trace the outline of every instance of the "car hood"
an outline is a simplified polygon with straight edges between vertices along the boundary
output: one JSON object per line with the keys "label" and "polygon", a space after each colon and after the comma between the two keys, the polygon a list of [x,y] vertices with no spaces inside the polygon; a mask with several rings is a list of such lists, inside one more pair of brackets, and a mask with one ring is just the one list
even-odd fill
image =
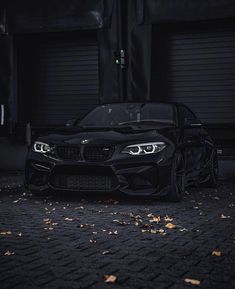
{"label": "car hood", "polygon": [[140,142],[155,141],[162,140],[162,141],[166,140],[163,129],[158,130],[154,129],[137,129],[139,130],[132,129],[110,130],[105,130],[99,129],[101,130],[83,130],[78,132],[70,131],[52,134],[40,138],[37,140],[49,143],[58,144],[64,144],[77,145],[82,144],[85,140],[85,144],[94,145],[102,144],[109,145],[123,143]]}

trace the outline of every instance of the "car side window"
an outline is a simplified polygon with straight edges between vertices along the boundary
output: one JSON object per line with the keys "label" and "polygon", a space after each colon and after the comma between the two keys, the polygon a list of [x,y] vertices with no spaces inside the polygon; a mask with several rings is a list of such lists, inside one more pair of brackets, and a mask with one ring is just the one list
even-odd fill
{"label": "car side window", "polygon": [[200,122],[199,121],[196,117],[187,107],[183,106],[179,106],[178,108],[179,114],[180,125],[183,126],[184,124],[185,119],[190,119],[196,122]]}

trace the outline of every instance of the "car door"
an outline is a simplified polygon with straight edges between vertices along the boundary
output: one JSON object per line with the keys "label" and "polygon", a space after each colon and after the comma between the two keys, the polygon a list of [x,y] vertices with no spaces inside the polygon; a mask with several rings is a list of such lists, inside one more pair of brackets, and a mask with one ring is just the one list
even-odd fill
{"label": "car door", "polygon": [[182,133],[183,145],[185,153],[185,164],[186,174],[192,177],[195,177],[199,175],[202,168],[204,164],[205,148],[205,141],[204,136],[203,129],[200,122],[192,112],[185,106],[181,105],[179,108],[179,116],[180,124],[182,129]]}

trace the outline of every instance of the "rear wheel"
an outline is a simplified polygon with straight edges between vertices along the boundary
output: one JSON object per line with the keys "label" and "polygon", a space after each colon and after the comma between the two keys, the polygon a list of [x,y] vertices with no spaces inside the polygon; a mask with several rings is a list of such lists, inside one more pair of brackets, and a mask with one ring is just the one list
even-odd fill
{"label": "rear wheel", "polygon": [[172,162],[171,177],[171,184],[168,195],[168,200],[173,202],[177,202],[181,200],[185,190],[185,169],[184,160],[182,155],[180,152],[176,152]]}

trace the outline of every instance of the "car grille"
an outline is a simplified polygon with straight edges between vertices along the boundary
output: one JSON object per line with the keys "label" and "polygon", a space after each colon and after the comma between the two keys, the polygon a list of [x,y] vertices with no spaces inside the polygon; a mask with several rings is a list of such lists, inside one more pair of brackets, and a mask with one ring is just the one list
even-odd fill
{"label": "car grille", "polygon": [[80,148],[77,146],[58,146],[56,149],[57,156],[61,159],[66,160],[80,160]]}
{"label": "car grille", "polygon": [[59,158],[63,160],[69,160],[73,161],[73,160],[77,161],[82,159],[82,158],[87,161],[105,161],[111,158],[114,152],[114,147],[106,146],[85,146],[83,150],[81,150],[79,146],[58,146],[56,149],[56,153]]}
{"label": "car grille", "polygon": [[109,191],[113,189],[115,184],[115,177],[111,176],[101,175],[77,175],[57,174],[59,175],[55,175],[52,181],[52,185],[57,188],[64,189],[68,189],[82,191]]}
{"label": "car grille", "polygon": [[109,146],[88,146],[84,148],[83,155],[84,159],[88,161],[105,161],[111,158],[114,152],[114,148]]}

